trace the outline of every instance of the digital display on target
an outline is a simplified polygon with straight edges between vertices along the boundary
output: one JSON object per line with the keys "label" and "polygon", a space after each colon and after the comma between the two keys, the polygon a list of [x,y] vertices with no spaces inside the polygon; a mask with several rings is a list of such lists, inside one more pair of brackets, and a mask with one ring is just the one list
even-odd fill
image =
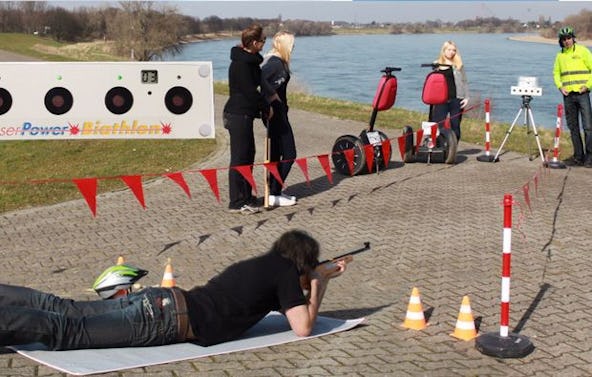
{"label": "digital display on target", "polygon": [[156,70],[141,70],[141,83],[146,84],[157,84],[158,82],[158,71]]}

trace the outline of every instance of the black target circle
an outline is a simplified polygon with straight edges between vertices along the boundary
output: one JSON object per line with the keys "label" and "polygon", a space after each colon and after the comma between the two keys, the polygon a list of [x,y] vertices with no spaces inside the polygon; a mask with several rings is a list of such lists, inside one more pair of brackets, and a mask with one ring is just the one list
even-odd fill
{"label": "black target circle", "polygon": [[168,110],[174,114],[180,115],[186,113],[191,107],[193,103],[193,99],[192,95],[190,91],[184,87],[177,86],[168,90],[165,96],[165,105]]}
{"label": "black target circle", "polygon": [[12,105],[12,97],[10,93],[5,89],[4,88],[0,88],[0,115],[4,114],[9,111]]}
{"label": "black target circle", "polygon": [[123,114],[129,111],[133,105],[133,95],[127,88],[123,87],[113,87],[106,93],[105,100],[105,105],[109,111],[113,113],[118,115]]}
{"label": "black target circle", "polygon": [[61,87],[54,87],[47,92],[45,98],[44,102],[46,107],[48,111],[55,115],[61,115],[67,112],[72,108],[73,104],[73,97],[71,93],[68,89]]}

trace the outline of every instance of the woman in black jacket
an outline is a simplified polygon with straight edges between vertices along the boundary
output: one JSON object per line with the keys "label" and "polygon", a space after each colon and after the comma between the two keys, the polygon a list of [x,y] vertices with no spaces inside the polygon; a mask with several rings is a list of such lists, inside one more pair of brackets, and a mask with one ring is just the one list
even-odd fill
{"label": "woman in black jacket", "polygon": [[262,90],[273,111],[273,115],[270,119],[268,132],[270,140],[270,161],[278,163],[278,170],[282,183],[277,180],[274,176],[270,176],[269,185],[269,205],[274,206],[290,206],[296,204],[296,197],[282,193],[282,184],[286,179],[296,158],[296,147],[293,132],[288,117],[287,86],[290,79],[290,71],[289,67],[291,55],[294,45],[294,34],[284,31],[280,31],[274,35],[272,48],[265,58],[262,68]]}
{"label": "woman in black jacket", "polygon": [[268,114],[268,107],[259,89],[261,82],[261,72],[260,65],[264,59],[260,53],[266,41],[261,25],[254,24],[242,31],[241,45],[232,47],[230,55],[231,61],[229,68],[229,98],[224,108],[224,127],[229,131],[230,139],[229,200],[229,211],[237,213],[249,214],[261,212],[256,205],[256,199],[252,194],[252,188],[249,182],[233,167],[245,165],[253,167],[255,155],[255,143],[253,131],[253,124],[254,118],[260,118],[263,113]]}

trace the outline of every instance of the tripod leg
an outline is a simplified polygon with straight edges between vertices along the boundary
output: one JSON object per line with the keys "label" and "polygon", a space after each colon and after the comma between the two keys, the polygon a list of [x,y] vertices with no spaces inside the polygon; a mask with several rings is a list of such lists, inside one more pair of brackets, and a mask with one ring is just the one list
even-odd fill
{"label": "tripod leg", "polygon": [[501,152],[515,125],[522,112],[523,108],[520,108],[510,127],[506,133],[506,134],[493,160],[495,162],[499,161],[499,155]]}
{"label": "tripod leg", "polygon": [[529,108],[527,111],[530,121],[531,122],[535,138],[538,148],[540,155],[541,160],[544,165],[545,161],[545,160],[539,137],[534,120],[533,114],[531,109]]}

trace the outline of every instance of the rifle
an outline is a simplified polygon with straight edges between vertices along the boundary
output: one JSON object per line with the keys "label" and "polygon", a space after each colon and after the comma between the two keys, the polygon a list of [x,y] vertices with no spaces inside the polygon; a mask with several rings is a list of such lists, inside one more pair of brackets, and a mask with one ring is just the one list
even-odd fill
{"label": "rifle", "polygon": [[[318,265],[327,264],[326,268],[330,268],[332,267],[329,263],[337,261],[346,259],[348,262],[352,260],[354,255],[365,251],[370,250],[370,242],[365,242],[363,247],[346,253],[331,259],[328,259],[318,263]],[[300,276],[300,284],[303,290],[308,291],[310,288],[310,278],[307,274],[303,274],[305,275]]]}
{"label": "rifle", "polygon": [[364,242],[364,247],[354,250],[338,256],[331,259],[327,259],[323,261],[319,262],[319,264],[322,264],[348,258],[349,257],[354,255],[371,249],[370,244],[370,242]]}

